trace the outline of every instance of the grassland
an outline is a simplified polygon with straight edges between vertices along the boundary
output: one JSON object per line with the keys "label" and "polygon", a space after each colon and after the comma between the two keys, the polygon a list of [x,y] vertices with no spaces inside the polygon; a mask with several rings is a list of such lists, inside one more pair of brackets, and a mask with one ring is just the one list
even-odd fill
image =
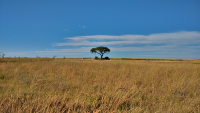
{"label": "grassland", "polygon": [[17,58],[13,59],[3,58],[0,63],[0,112],[4,113],[13,112],[11,113],[22,112],[41,112],[54,113],[58,112],[69,113],[77,112],[84,113],[109,113],[107,112],[119,113],[123,112],[138,113],[170,112],[177,113],[195,113],[200,112],[200,60],[186,59],[188,60],[172,59],[113,59],[106,61],[86,59],[83,60],[79,59],[63,59],[37,58],[33,59],[27,58]]}

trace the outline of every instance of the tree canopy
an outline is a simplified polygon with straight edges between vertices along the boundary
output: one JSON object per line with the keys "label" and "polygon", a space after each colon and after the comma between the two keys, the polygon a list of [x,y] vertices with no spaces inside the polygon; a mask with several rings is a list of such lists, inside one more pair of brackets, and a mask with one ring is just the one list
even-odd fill
{"label": "tree canopy", "polygon": [[103,55],[106,53],[110,52],[110,49],[106,47],[101,46],[99,47],[93,48],[89,51],[92,53],[96,53],[100,55],[102,60]]}

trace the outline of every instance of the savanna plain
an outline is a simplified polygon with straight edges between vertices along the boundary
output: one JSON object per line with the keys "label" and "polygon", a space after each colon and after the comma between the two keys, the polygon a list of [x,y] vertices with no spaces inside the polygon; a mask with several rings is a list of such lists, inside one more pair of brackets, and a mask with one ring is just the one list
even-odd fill
{"label": "savanna plain", "polygon": [[115,58],[108,60],[79,59],[59,58],[0,58],[0,113],[29,113],[27,112],[38,113],[55,113],[59,112],[64,113],[131,113],[186,113],[196,113],[200,112],[200,59],[119,59]]}

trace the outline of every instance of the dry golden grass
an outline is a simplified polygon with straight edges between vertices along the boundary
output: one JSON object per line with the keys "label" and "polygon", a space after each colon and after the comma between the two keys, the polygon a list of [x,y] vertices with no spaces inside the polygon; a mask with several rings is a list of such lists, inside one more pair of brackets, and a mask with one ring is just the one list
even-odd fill
{"label": "dry golden grass", "polygon": [[44,112],[51,113],[60,112],[69,113],[73,112],[98,113],[111,112],[115,113],[122,112],[129,112],[133,113],[144,112],[174,112],[179,113],[196,112],[200,112],[200,60],[174,60],[169,62],[169,60],[145,60],[127,60],[113,59],[106,61],[99,61],[88,59],[85,60],[77,59],[33,59],[18,60],[14,59],[1,59],[0,66],[0,112],[4,113],[11,112]]}

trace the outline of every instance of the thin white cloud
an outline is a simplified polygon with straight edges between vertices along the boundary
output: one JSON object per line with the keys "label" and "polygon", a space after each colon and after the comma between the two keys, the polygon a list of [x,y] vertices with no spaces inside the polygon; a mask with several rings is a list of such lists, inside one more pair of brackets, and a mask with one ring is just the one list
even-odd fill
{"label": "thin white cloud", "polygon": [[[154,51],[167,52],[171,52],[175,51],[173,52],[189,51],[198,52],[199,49],[200,51],[200,46],[182,46],[178,47],[180,46],[170,45],[165,45],[161,46],[150,46],[134,47],[110,47],[110,50],[113,51],[119,52],[126,51]],[[35,51],[33,52],[40,53],[73,53],[74,51],[74,53],[78,52],[76,53],[83,52],[90,52],[91,48],[94,48],[92,47],[79,47],[81,48],[63,49],[49,49],[45,51]]]}
{"label": "thin white cloud", "polygon": [[92,47],[80,47],[82,48],[70,49],[46,49],[46,51],[35,51],[33,52],[42,53],[44,52],[49,53],[57,52],[61,53],[70,52],[75,52],[73,53],[78,52],[89,52],[91,48]]}
{"label": "thin white cloud", "polygon": [[78,25],[80,26],[78,27],[85,28],[85,26]]}
{"label": "thin white cloud", "polygon": [[[108,45],[106,46],[113,45],[122,45],[141,44],[170,44],[174,45],[181,44],[200,44],[200,32],[191,32],[181,31],[183,32],[168,33],[164,33],[145,35],[123,35],[119,36],[103,35],[85,36],[70,37],[66,38],[68,41],[63,43],[56,43],[55,46],[87,46],[104,45]],[[110,40],[108,41],[103,41],[105,40]],[[92,40],[94,41],[91,41]]]}
{"label": "thin white cloud", "polygon": [[17,57],[21,56],[25,56],[29,55],[30,52],[24,51],[20,52],[5,52],[5,56],[7,57],[12,56],[19,56]]}
{"label": "thin white cloud", "polygon": [[[96,42],[84,41],[80,41],[82,42],[68,43],[59,43],[55,46],[91,46],[98,45],[96,46],[105,45],[120,45],[135,44],[152,44],[150,42],[146,41],[141,42],[139,41],[116,41],[102,42]],[[155,42],[154,44],[156,44]]]}
{"label": "thin white cloud", "polygon": [[[165,33],[164,33],[145,35],[123,35],[119,36],[103,35],[86,36],[70,37],[66,38],[66,42],[60,43],[56,43],[56,46],[71,46],[70,48],[66,49],[47,49],[43,51],[34,51],[35,53],[42,54],[72,54],[76,55],[80,54],[89,53],[91,48],[99,46],[105,46],[110,48],[111,52],[137,52],[135,51],[142,52],[153,52],[159,54],[165,54],[171,57],[179,55],[185,55],[184,58],[195,57],[195,58],[200,55],[199,53],[198,55],[200,48],[200,32],[189,32],[183,31],[185,32]],[[137,46],[133,45],[137,44]]]}

